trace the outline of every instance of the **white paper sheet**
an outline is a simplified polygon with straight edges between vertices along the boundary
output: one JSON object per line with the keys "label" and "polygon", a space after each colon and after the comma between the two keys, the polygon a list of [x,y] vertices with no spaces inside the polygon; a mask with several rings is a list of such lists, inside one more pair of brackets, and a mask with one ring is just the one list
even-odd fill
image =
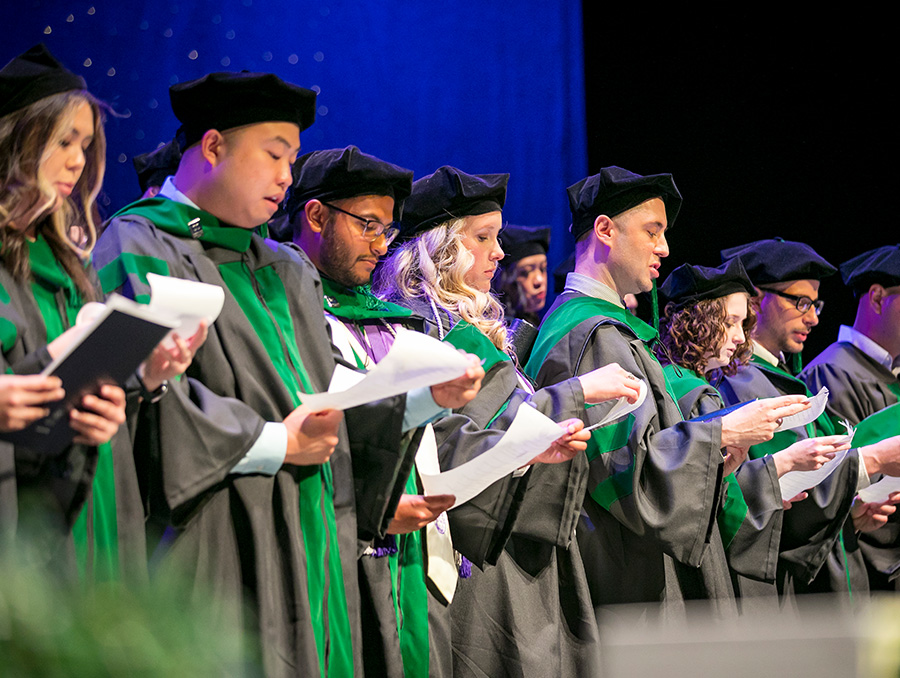
{"label": "white paper sheet", "polygon": [[[427,575],[432,584],[438,589],[448,603],[452,602],[458,581],[458,572],[447,514],[443,512],[439,517],[425,528]],[[415,463],[420,475],[424,474],[437,475],[440,471],[436,440],[432,424],[427,424],[425,428],[417,451]]]}
{"label": "white paper sheet", "polygon": [[[164,311],[176,315],[180,321],[180,326],[175,331],[186,341],[198,331],[201,320],[206,320],[208,326],[216,320],[224,304],[224,291],[220,286],[172,277],[148,273],[147,280],[151,288],[151,298],[148,305],[151,309]],[[163,341],[167,347],[174,347],[170,332]]]}
{"label": "white paper sheet", "polygon": [[861,490],[858,494],[861,499],[865,502],[875,502],[882,503],[888,500],[890,494],[900,491],[900,477],[884,476],[882,479]]}
{"label": "white paper sheet", "polygon": [[[847,449],[836,453],[834,457],[819,469],[808,471],[792,471],[779,478],[779,483],[783,500],[788,500],[800,493],[822,483],[840,464],[851,450]],[[855,428],[844,421],[841,422],[847,431],[847,435],[841,440],[837,442],[851,444],[855,433]]]}
{"label": "white paper sheet", "polygon": [[601,421],[585,428],[584,430],[589,431],[605,426],[610,423],[627,415],[639,408],[646,398],[647,392],[647,383],[643,380],[638,380],[640,389],[638,397],[635,403],[631,403],[624,397],[619,398],[613,407]]}
{"label": "white paper sheet", "polygon": [[776,432],[802,427],[816,420],[824,411],[828,400],[829,392],[826,387],[822,387],[818,393],[813,397],[809,399],[812,407],[799,413],[783,418],[782,424],[774,431]]}
{"label": "white paper sheet", "polygon": [[494,447],[459,467],[435,475],[419,472],[427,495],[446,494],[456,495],[455,507],[470,500],[496,481],[508,475],[545,450],[566,432],[560,426],[531,406],[523,403],[519,407],[513,420],[506,432]]}
{"label": "white paper sheet", "polygon": [[328,390],[329,393],[335,393],[345,391],[355,386],[366,377],[366,372],[352,370],[341,364],[336,364]]}
{"label": "white paper sheet", "polygon": [[808,471],[792,471],[779,478],[779,483],[783,500],[787,500],[806,490],[813,488],[824,481],[844,460],[849,450],[843,450],[836,453],[833,458],[819,469]]}
{"label": "white paper sheet", "polygon": [[[336,369],[328,392],[316,394],[299,394],[302,402],[314,411],[329,409],[344,410],[384,398],[452,380],[463,375],[468,367],[468,359],[452,346],[421,333],[407,330],[398,330],[397,336],[387,355],[367,373],[356,373],[345,368]],[[361,377],[350,377],[347,372]]]}

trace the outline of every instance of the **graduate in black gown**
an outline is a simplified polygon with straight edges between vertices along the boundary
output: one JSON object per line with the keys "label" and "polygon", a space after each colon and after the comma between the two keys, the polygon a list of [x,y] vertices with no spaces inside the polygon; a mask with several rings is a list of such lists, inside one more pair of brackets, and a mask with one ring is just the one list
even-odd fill
{"label": "graduate in black gown", "polygon": [[[429,431],[417,431],[408,443],[417,447],[417,467],[411,471],[387,535],[360,557],[360,581],[363,615],[364,658],[367,671],[390,676],[448,676],[452,674],[449,606],[453,600],[459,571],[463,577],[471,570],[471,561],[483,568],[495,561],[508,536],[518,505],[515,495],[520,482],[512,477],[501,479],[453,511],[452,526],[444,513],[455,500],[451,495],[425,496],[417,468],[422,465],[420,442],[439,432],[440,438],[435,460],[443,470],[454,468],[495,445],[505,431],[495,428],[484,430],[465,415],[444,410]],[[295,162],[293,187],[286,204],[293,240],[310,257],[322,276],[325,309],[335,343],[348,361],[368,370],[381,360],[403,330],[425,331],[425,320],[405,307],[376,298],[370,290],[371,271],[397,233],[396,219],[411,189],[413,173],[350,147],[309,153]],[[441,395],[441,403],[461,407],[466,403],[450,403]]]}
{"label": "graduate in black gown", "polygon": [[[734,375],[752,356],[750,335],[755,324],[755,314],[748,300],[757,293],[738,259],[716,268],[683,264],[669,275],[660,290],[668,302],[660,322],[661,341],[657,353],[685,417],[692,418],[712,413],[724,407],[721,395],[715,387],[723,375]],[[776,581],[784,513],[794,502],[807,498],[805,492],[783,503],[778,479],[789,472],[818,469],[837,452],[850,446],[840,444],[842,435],[830,438],[804,439],[784,450],[746,461],[725,479],[725,496],[717,520],[731,571],[736,594],[741,597],[742,611],[754,607],[778,608]],[[769,416],[759,424],[769,433],[760,442],[770,440],[781,419],[779,403],[787,404],[797,396],[782,396],[744,405],[751,408],[769,408]]]}
{"label": "graduate in black gown", "polygon": [[[659,333],[626,310],[622,297],[652,290],[663,258],[668,255],[668,230],[675,221],[682,199],[670,174],[642,176],[617,167],[608,167],[568,188],[576,245],[575,270],[567,276],[566,287],[545,316],[526,371],[541,385],[548,385],[614,361],[644,380],[648,387],[646,400],[629,416],[593,432],[588,452],[590,475],[577,535],[593,605],[598,609],[608,604],[665,602],[664,612],[677,614],[683,599],[709,599],[713,614],[728,617],[737,612],[725,551],[715,520],[723,497],[724,456],[757,441],[743,417],[765,416],[760,412],[734,412],[712,421],[685,422],[673,390],[653,351]],[[589,409],[588,422],[599,422],[601,413]]]}
{"label": "graduate in black gown", "polygon": [[[787,361],[797,362],[808,334],[817,324],[824,303],[817,297],[820,281],[838,270],[807,245],[780,239],[767,239],[724,250],[723,260],[739,257],[760,295],[754,299],[758,320],[753,335],[753,356],[750,363],[735,374],[724,378],[719,389],[728,404],[743,402],[754,398],[788,394],[811,395],[805,384],[796,376]],[[869,484],[869,473],[891,472],[896,453],[896,440],[890,439],[876,445],[854,448],[834,473],[809,492],[809,498],[796,504],[786,516],[783,532],[779,589],[781,593],[835,592],[864,594],[868,589],[868,579],[859,549],[851,510],[857,490]],[[779,432],[772,440],[751,450],[750,455],[756,457],[779,450],[800,439],[838,433],[830,417],[825,414],[805,428]]]}
{"label": "graduate in black gown", "polygon": [[[520,405],[527,401],[556,421],[585,416],[584,405],[636,394],[636,383],[617,364],[537,391],[518,368],[505,325],[502,307],[490,293],[491,281],[504,254],[498,241],[508,174],[471,175],[447,165],[416,181],[403,213],[402,245],[389,257],[376,280],[378,291],[427,319],[435,336],[481,356],[487,373],[481,391],[470,404],[457,410],[482,428],[506,430]],[[573,536],[587,476],[582,456],[551,455],[538,459],[562,463],[536,464],[523,474],[517,515],[507,541],[497,541],[496,566],[473,570],[471,578],[460,580],[450,611],[455,675],[471,676],[496,675],[593,675],[600,669],[598,634]],[[466,553],[463,541],[478,533],[463,526],[453,536],[459,550]],[[464,505],[449,512],[451,532],[459,518],[473,519]],[[439,442],[453,418],[434,423]]]}
{"label": "graduate in black gown", "polygon": [[[854,257],[840,266],[841,276],[858,300],[856,316],[852,325],[842,325],[836,342],[830,345],[803,370],[799,377],[815,392],[825,385],[830,393],[827,411],[834,421],[845,420],[854,425],[888,408],[893,408],[895,415],[880,418],[879,425],[885,436],[900,433],[900,384],[898,380],[900,349],[900,245],[891,245],[877,248]],[[900,528],[895,514],[883,528],[860,536],[859,544],[868,571],[870,588],[881,590],[896,590],[900,565]]]}
{"label": "graduate in black gown", "polygon": [[543,313],[548,289],[547,254],[549,249],[550,227],[524,226],[506,224],[501,232],[501,242],[505,257],[501,260],[498,273],[493,280],[492,287],[498,298],[504,305],[508,323],[519,317],[537,327]]}
{"label": "graduate in black gown", "polygon": [[830,392],[828,411],[835,420],[846,419],[854,426],[867,417],[900,401],[900,297],[900,244],[877,248],[854,257],[840,266],[841,276],[858,300],[856,317],[852,325],[842,325],[837,340],[810,362],[800,375],[813,391],[827,385]]}
{"label": "graduate in black gown", "polygon": [[399,443],[408,414],[405,395],[350,409],[343,415],[333,410],[313,414],[303,403],[304,394],[326,391],[337,361],[346,364],[331,342],[322,307],[323,290],[316,270],[303,253],[260,236],[291,185],[291,167],[300,148],[299,134],[314,121],[315,94],[267,73],[217,73],[170,88],[173,110],[182,123],[178,137],[183,153],[176,175],[166,179],[157,197],[130,204],[111,219],[98,245],[95,258],[104,287],[146,301],[148,271],[215,284],[225,289],[224,307],[187,374],[147,416],[142,457],[147,500],[155,516],[170,526],[175,535],[166,562],[187,572],[202,587],[211,588],[223,610],[259,647],[266,675],[348,675],[362,672],[356,557],[359,545],[385,533],[406,479],[401,472],[411,461]]}
{"label": "graduate in black gown", "polygon": [[[0,271],[0,332],[2,336],[1,371],[13,376],[38,373],[72,341],[77,314],[85,303],[103,298],[88,256],[96,238],[96,197],[100,190],[105,166],[105,145],[100,104],[86,91],[84,79],[67,70],[40,44],[8,63],[0,72],[0,234],[2,238],[2,267]],[[70,416],[76,435],[73,444],[55,457],[37,449],[0,442],[0,510],[5,534],[13,533],[41,509],[60,538],[50,555],[71,566],[54,566],[58,571],[78,572],[90,580],[116,579],[124,575],[138,581],[146,578],[144,514],[132,457],[129,430],[120,426],[125,420],[125,393],[119,386],[104,385],[94,394],[86,395]],[[58,379],[4,377],[4,430],[19,429],[45,414],[41,405],[61,397]],[[190,363],[179,341],[176,363],[168,364],[164,349],[158,349],[144,371],[144,385],[155,390]],[[140,391],[131,391],[128,405],[139,404]]]}

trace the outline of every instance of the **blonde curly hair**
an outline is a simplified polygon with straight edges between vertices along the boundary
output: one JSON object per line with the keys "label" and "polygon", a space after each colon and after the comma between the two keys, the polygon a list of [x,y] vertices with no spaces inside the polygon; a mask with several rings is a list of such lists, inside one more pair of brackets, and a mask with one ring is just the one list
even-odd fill
{"label": "blonde curly hair", "polygon": [[402,245],[385,260],[376,275],[373,287],[377,295],[402,304],[406,300],[425,298],[478,328],[499,349],[510,353],[511,349],[505,324],[503,307],[492,294],[479,291],[465,282],[465,276],[476,260],[463,243],[464,231],[468,223],[466,216],[441,223]]}

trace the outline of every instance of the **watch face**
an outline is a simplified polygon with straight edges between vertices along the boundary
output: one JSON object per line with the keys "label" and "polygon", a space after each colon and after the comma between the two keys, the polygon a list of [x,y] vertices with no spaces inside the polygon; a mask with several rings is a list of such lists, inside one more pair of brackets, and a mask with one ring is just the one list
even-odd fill
{"label": "watch face", "polygon": [[141,397],[145,402],[154,403],[158,402],[168,391],[169,387],[168,382],[164,381],[155,391],[148,391],[142,387]]}

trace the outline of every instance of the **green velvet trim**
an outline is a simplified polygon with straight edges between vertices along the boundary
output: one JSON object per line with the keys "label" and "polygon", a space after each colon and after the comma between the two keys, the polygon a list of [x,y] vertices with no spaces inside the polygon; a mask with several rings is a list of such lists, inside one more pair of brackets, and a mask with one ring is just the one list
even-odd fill
{"label": "green velvet trim", "polygon": [[[90,497],[73,525],[73,537],[78,568],[83,577],[93,581],[117,580],[119,576],[116,498],[112,450],[109,442],[98,447],[98,462]],[[39,235],[34,242],[29,242],[30,265],[34,279],[31,286],[33,296],[44,321],[47,343],[52,342],[75,323],[76,316],[82,305],[82,299],[74,284],[57,261],[43,236]],[[63,300],[62,309],[59,302],[60,296]]]}
{"label": "green velvet trim", "polygon": [[[5,317],[5,314],[0,314],[0,347],[5,354],[12,349],[18,337],[18,329],[12,321]],[[0,305],[7,306],[11,303],[11,299],[7,291],[0,284]],[[12,373],[11,368],[7,368],[7,373]]]}
{"label": "green velvet trim", "polygon": [[[310,608],[322,675],[337,676],[353,675],[353,658],[349,620],[341,565],[333,498],[333,480],[330,462],[319,466],[297,467],[300,501],[300,519],[307,559],[306,564]],[[295,407],[301,403],[303,393],[313,393],[312,385],[294,340],[295,332],[283,284],[274,269],[267,267],[251,271],[242,261],[219,265],[223,280],[257,334],[276,370],[290,393]]]}
{"label": "green velvet trim", "polygon": [[[159,229],[176,236],[186,238],[192,238],[231,250],[245,252],[249,248],[254,230],[224,224],[217,218],[208,212],[174,200],[158,197],[137,201],[127,206],[115,214],[113,218],[124,216],[140,216],[149,220]],[[188,224],[194,220],[199,220],[199,227],[193,234]]]}
{"label": "green velvet trim", "polygon": [[[633,315],[626,309],[602,299],[586,296],[581,296],[570,299],[559,306],[542,322],[539,334],[524,372],[534,380],[550,352],[566,335],[583,322],[593,318],[608,318],[621,327],[625,327],[637,338],[641,340],[648,355],[655,362],[659,363],[650,346],[658,337],[658,332],[652,327]],[[666,389],[680,413],[680,407],[665,372],[663,372]]]}
{"label": "green velvet trim", "polygon": [[873,444],[889,437],[900,435],[900,402],[869,416],[857,425],[853,443],[857,447]]}
{"label": "green velvet trim", "polygon": [[587,444],[586,455],[589,461],[593,461],[601,455],[625,447],[634,427],[635,417],[632,412],[625,418],[611,423],[603,427],[591,431],[591,436]]}
{"label": "green velvet trim", "polygon": [[745,519],[749,510],[735,475],[733,473],[726,477],[726,492],[722,507],[717,516],[717,523],[725,550],[729,548]]}
{"label": "green velvet trim", "polygon": [[[397,535],[398,553],[388,556],[391,576],[393,600],[400,642],[405,678],[429,678],[428,599],[425,565],[422,542],[423,531],[416,531],[408,534]],[[405,494],[415,495],[420,493],[415,478],[415,471],[412,471],[405,488]]]}
{"label": "green velvet trim", "polygon": [[633,493],[634,472],[635,470],[633,464],[622,471],[614,474],[597,485],[591,492],[591,496],[599,505],[608,511],[617,502]]}
{"label": "green velvet trim", "polygon": [[[121,575],[118,552],[118,533],[114,465],[111,443],[104,443],[98,447],[98,459],[96,471],[92,486],[90,509],[86,506],[79,515],[73,527],[77,563],[80,573],[89,580],[98,582],[119,580]],[[88,530],[88,519],[90,513],[92,529]],[[89,532],[93,549],[88,548]]]}
{"label": "green velvet trim", "polygon": [[483,362],[483,368],[486,373],[499,362],[512,360],[509,355],[495,346],[483,332],[473,325],[461,319],[447,334],[443,340],[459,349],[478,356]]}
{"label": "green velvet trim", "polygon": [[407,318],[412,316],[412,311],[404,307],[377,298],[371,291],[371,285],[363,285],[353,288],[347,288],[323,276],[322,281],[324,296],[324,310],[337,317],[353,321],[383,318]]}
{"label": "green velvet trim", "polygon": [[549,353],[570,331],[583,322],[595,317],[608,317],[629,328],[633,334],[646,344],[656,339],[659,335],[652,327],[634,316],[625,309],[602,299],[586,296],[577,296],[563,303],[544,319],[525,370],[526,374],[533,379],[537,376],[541,366]]}
{"label": "green velvet trim", "polygon": [[[123,252],[97,272],[104,294],[110,294],[118,290],[127,284],[129,276],[135,276],[145,285],[149,287],[147,273],[153,273],[164,276],[170,275],[168,263],[164,260],[154,257],[127,252]],[[125,295],[139,303],[146,304],[150,303],[150,295],[145,293],[137,293],[134,289],[124,290]]]}

